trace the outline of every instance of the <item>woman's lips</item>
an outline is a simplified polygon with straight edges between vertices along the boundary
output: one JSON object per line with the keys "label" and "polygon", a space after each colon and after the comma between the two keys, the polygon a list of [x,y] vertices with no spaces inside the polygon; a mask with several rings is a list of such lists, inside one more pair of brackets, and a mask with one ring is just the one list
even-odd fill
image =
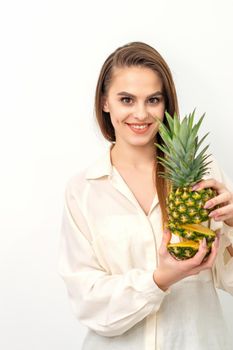
{"label": "woman's lips", "polygon": [[[143,134],[147,132],[149,130],[151,123],[137,124],[128,124],[127,122],[127,124],[132,131],[137,134]],[[147,125],[147,126],[143,128],[139,128],[133,127],[135,125],[141,126],[143,125]]]}

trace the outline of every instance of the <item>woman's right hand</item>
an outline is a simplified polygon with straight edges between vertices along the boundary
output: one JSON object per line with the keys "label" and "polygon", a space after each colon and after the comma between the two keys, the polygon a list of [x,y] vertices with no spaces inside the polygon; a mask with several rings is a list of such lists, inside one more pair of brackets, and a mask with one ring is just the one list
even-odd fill
{"label": "woman's right hand", "polygon": [[208,257],[204,260],[207,250],[205,239],[202,242],[199,247],[199,249],[195,256],[186,260],[177,260],[171,256],[167,249],[167,245],[170,241],[171,237],[171,234],[169,230],[165,230],[160,248],[159,249],[159,263],[157,269],[154,271],[153,278],[155,282],[159,288],[165,291],[173,284],[186,277],[193,275],[197,275],[200,271],[211,268],[216,258],[217,253],[219,244],[219,235],[218,233],[215,240],[212,245],[211,252]]}

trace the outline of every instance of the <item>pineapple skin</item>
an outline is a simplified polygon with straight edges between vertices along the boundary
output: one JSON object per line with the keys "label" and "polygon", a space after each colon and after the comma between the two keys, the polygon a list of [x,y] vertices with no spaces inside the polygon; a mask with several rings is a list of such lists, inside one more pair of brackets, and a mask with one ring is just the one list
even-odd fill
{"label": "pineapple skin", "polygon": [[191,224],[193,223],[198,224],[205,221],[209,220],[209,213],[216,208],[206,209],[204,207],[205,203],[212,198],[216,196],[216,191],[210,188],[203,189],[199,191],[192,191],[191,187],[186,187],[182,188],[178,188],[170,192],[167,199],[167,208],[169,216],[169,222],[173,223],[174,222],[182,224]]}
{"label": "pineapple skin", "polygon": [[[188,241],[187,241],[176,243],[172,243],[168,244],[167,249],[172,256],[177,260],[185,260],[193,257],[198,251],[199,247],[199,243],[191,240]],[[207,258],[210,253],[211,249],[211,243],[208,243],[207,246],[207,252],[204,259]]]}
{"label": "pineapple skin", "polygon": [[[189,230],[180,227],[184,224],[199,224],[208,220],[209,220],[209,213],[216,208],[214,207],[210,209],[205,209],[204,206],[207,201],[216,196],[216,192],[214,189],[210,188],[203,189],[199,191],[192,191],[192,187],[187,187],[181,188],[181,187],[174,190],[171,190],[167,198],[167,207],[169,219],[167,226],[173,234],[181,237],[188,241],[177,243],[169,244],[167,248],[171,255],[178,260],[185,260],[193,257],[197,253],[200,241],[204,238],[206,238],[207,248],[206,258],[210,253],[212,244],[215,238],[215,234],[205,234],[196,230],[189,229]],[[182,243],[186,243],[183,247]]]}
{"label": "pineapple skin", "polygon": [[171,232],[176,235],[188,240],[192,240],[193,241],[198,242],[204,238],[206,238],[206,242],[208,243],[212,243],[214,241],[215,237],[216,236],[211,235],[207,235],[199,232],[195,230],[196,231],[190,230],[186,230],[178,227],[175,229],[170,229]]}

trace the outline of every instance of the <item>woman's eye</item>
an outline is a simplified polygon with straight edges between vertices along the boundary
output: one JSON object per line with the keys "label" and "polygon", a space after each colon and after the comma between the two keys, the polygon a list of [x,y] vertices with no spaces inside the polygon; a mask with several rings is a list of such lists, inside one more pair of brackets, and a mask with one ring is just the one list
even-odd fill
{"label": "woman's eye", "polygon": [[[121,97],[121,102],[123,102],[125,104],[129,104],[132,99],[133,98],[127,97],[123,97],[122,99]],[[155,104],[159,102],[159,98],[155,97],[151,98],[148,100],[150,104]]]}
{"label": "woman's eye", "polygon": [[155,103],[159,102],[159,99],[156,97],[152,97],[154,98],[151,98],[148,100],[153,102],[151,103]]}
{"label": "woman's eye", "polygon": [[[132,99],[128,97],[124,97],[120,99],[122,100],[121,101],[124,103],[128,104],[127,100],[128,101]],[[126,103],[125,101],[126,99]]]}

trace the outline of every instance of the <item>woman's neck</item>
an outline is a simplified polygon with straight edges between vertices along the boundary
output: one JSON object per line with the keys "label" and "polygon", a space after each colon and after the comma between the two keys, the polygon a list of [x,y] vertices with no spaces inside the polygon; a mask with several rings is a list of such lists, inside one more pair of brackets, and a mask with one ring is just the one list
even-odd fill
{"label": "woman's neck", "polygon": [[123,146],[116,143],[111,147],[111,158],[112,164],[120,167],[135,170],[141,171],[149,170],[153,169],[156,163],[156,148],[153,144],[144,147],[142,146],[131,146],[129,145],[122,147]]}

